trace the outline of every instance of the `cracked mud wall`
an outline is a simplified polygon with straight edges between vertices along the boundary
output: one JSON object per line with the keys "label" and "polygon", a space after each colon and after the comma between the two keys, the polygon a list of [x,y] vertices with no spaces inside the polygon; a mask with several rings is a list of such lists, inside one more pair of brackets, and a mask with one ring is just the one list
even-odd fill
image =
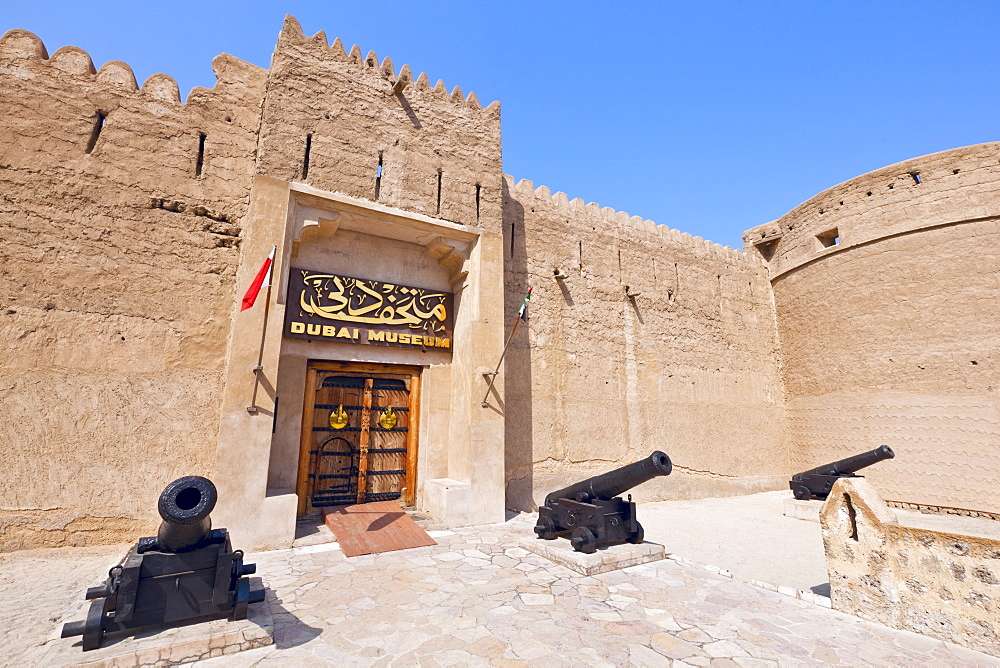
{"label": "cracked mud wall", "polygon": [[182,105],[175,81],[162,74],[153,75],[139,88],[128,65],[110,61],[96,72],[87,53],[67,46],[50,56],[32,33],[15,30],[0,39],[0,235],[0,344],[4,351],[0,398],[0,420],[5,424],[0,462],[5,474],[0,486],[0,549],[129,540],[156,527],[156,498],[164,485],[179,475],[212,473],[219,421],[218,401],[233,302],[241,220],[246,206],[266,71],[224,54],[212,63],[220,82],[212,89],[194,89]]}
{"label": "cracked mud wall", "polygon": [[[951,150],[906,161],[851,180],[821,193],[775,222],[748,231],[744,237],[749,254],[758,252],[753,244],[772,239],[770,266],[783,362],[791,463],[796,472],[888,444],[897,458],[861,471],[887,500],[968,511],[1000,512],[996,475],[1000,467],[1000,205],[1000,143],[991,143]],[[825,248],[819,239],[835,229],[840,242]]]}
{"label": "cracked mud wall", "polygon": [[518,328],[506,358],[507,506],[524,510],[534,508],[549,491],[637,460],[658,449],[667,452],[674,464],[674,474],[644,484],[631,492],[637,501],[735,495],[779,488],[787,484],[787,451],[782,436],[782,389],[770,291],[763,263],[740,252],[577,199],[508,179],[505,196],[506,322],[512,323],[527,286],[533,286],[529,323]]}

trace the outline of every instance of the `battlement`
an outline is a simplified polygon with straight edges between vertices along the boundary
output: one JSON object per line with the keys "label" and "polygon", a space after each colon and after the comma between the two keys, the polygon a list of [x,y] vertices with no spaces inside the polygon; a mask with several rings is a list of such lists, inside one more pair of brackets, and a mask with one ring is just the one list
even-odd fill
{"label": "battlement", "polygon": [[[218,83],[211,89],[194,87],[183,104],[176,80],[162,72],[149,76],[140,87],[129,64],[114,60],[96,68],[89,54],[76,47],[62,47],[50,58],[42,40],[26,30],[11,30],[0,39],[0,80],[9,99],[6,106],[13,140],[4,150],[4,164],[26,168],[39,158],[54,158],[50,168],[90,169],[95,165],[123,180],[123,166],[147,153],[148,167],[171,170],[178,179],[192,178],[169,192],[154,188],[149,198],[198,203],[216,212],[226,208],[218,197],[256,172],[289,182],[294,181],[461,223],[500,229],[500,102],[483,107],[474,92],[466,94],[457,86],[449,91],[442,80],[432,86],[426,72],[415,77],[408,64],[398,68],[372,51],[365,56],[356,44],[348,52],[339,38],[330,45],[323,31],[307,38],[295,18],[287,15],[268,70],[223,53],[212,61]],[[229,205],[226,216],[238,221],[242,207]],[[52,143],[64,144],[62,153],[51,151]],[[39,142],[47,142],[46,150],[38,157]]]}
{"label": "battlement", "polygon": [[355,43],[348,52],[339,36],[330,44],[323,29],[311,36],[305,36],[299,21],[291,15],[286,15],[279,42],[279,49],[292,44],[303,47],[311,47],[314,54],[328,57],[336,61],[352,64],[356,67],[358,73],[373,73],[382,79],[384,87],[392,94],[418,92],[429,92],[442,101],[449,101],[457,105],[499,117],[500,101],[494,101],[484,108],[474,91],[464,95],[461,87],[455,86],[449,94],[444,81],[439,79],[434,86],[430,86],[430,80],[426,72],[422,72],[414,79],[411,69],[406,63],[397,72],[390,57],[385,57],[380,61],[375,51],[369,51],[364,57],[360,47]]}
{"label": "battlement", "polygon": [[865,245],[877,240],[924,229],[993,217],[999,214],[996,202],[1000,172],[1000,143],[992,142],[953,149],[906,160],[851,179],[827,189],[799,205],[777,220],[749,229],[743,236],[745,250],[750,255],[756,254],[766,261],[772,278],[777,278],[797,268],[834,254]]}
{"label": "battlement", "polygon": [[615,225],[627,231],[632,230],[652,235],[658,235],[661,239],[692,250],[697,253],[716,258],[727,262],[759,264],[759,260],[740,251],[654,222],[650,220],[608,207],[604,207],[594,202],[586,203],[580,198],[569,199],[568,195],[560,191],[553,194],[548,186],[536,186],[531,180],[523,179],[515,182],[514,178],[508,175],[504,175],[508,190],[516,195],[522,203],[530,198],[540,205],[569,216],[585,215],[608,224]]}
{"label": "battlement", "polygon": [[[55,73],[60,73],[117,89],[123,93],[137,92],[147,98],[175,104],[181,104],[179,87],[175,79],[167,74],[157,73],[150,75],[139,87],[132,68],[125,62],[114,60],[104,63],[99,70],[95,68],[92,58],[85,50],[74,46],[62,46],[50,57],[42,40],[32,32],[20,29],[11,29],[0,38],[0,60],[5,61],[9,67],[15,68],[18,61],[49,65]],[[188,102],[210,91],[222,87],[245,86],[247,79],[252,79],[254,74],[264,74],[265,70],[224,52],[217,56],[211,63],[218,82],[213,89],[194,87],[188,95]]]}
{"label": "battlement", "polygon": [[305,37],[297,19],[286,16],[271,63],[260,131],[257,172],[284,181],[302,182],[323,190],[340,193],[455,222],[500,230],[501,170],[500,105],[496,101],[484,109],[473,92],[466,96],[458,86],[449,93],[442,81],[432,87],[425,72],[415,77],[406,64],[397,71],[391,60],[370,52],[364,58],[357,44],[347,52],[339,39],[329,44],[324,31]]}
{"label": "battlement", "polygon": [[[97,70],[89,53],[79,47],[63,46],[50,57],[42,40],[32,32],[21,29],[10,29],[0,39],[0,59],[14,61],[19,59],[46,62],[54,68],[67,74],[90,77],[99,82],[115,86],[127,91],[138,91],[147,96],[167,102],[181,103],[179,87],[175,79],[167,74],[157,73],[150,75],[140,87],[131,66],[122,61],[114,60],[105,63]],[[458,85],[449,93],[444,81],[440,79],[432,86],[426,72],[422,72],[414,79],[410,66],[405,64],[396,72],[390,57],[380,60],[373,50],[363,57],[361,49],[356,43],[348,52],[339,36],[332,44],[328,43],[325,31],[320,31],[310,37],[305,36],[298,20],[288,14],[283,26],[279,42],[315,47],[315,52],[325,54],[335,60],[355,65],[359,73],[375,72],[393,93],[407,90],[431,93],[439,99],[466,108],[499,116],[500,102],[494,101],[484,108],[475,92],[465,94]],[[238,84],[240,72],[232,72],[235,63],[264,72],[265,70],[227,54],[220,54],[213,62],[213,69],[220,84]],[[190,94],[208,89],[196,86]]]}
{"label": "battlement", "polygon": [[[74,46],[61,47],[50,56],[41,38],[25,30],[10,30],[0,38],[0,109],[4,138],[0,145],[0,206],[16,212],[5,220],[11,246],[66,248],[62,269],[79,264],[85,273],[131,267],[135,275],[153,274],[171,265],[168,252],[137,262],[136,245],[165,249],[175,247],[186,257],[199,257],[193,280],[215,290],[234,271],[252,171],[267,71],[225,53],[212,60],[217,80],[213,89],[196,87],[182,104],[176,79],[161,73],[150,75],[140,88],[130,65],[114,59],[96,68],[89,53]],[[51,296],[35,282],[21,279],[7,286],[7,294],[26,307],[137,314],[144,295],[135,294],[129,281],[114,291],[93,290],[93,281],[68,281]],[[167,298],[149,310],[183,319],[184,305]],[[213,305],[227,306],[223,291]],[[65,197],[62,207],[51,204]]]}

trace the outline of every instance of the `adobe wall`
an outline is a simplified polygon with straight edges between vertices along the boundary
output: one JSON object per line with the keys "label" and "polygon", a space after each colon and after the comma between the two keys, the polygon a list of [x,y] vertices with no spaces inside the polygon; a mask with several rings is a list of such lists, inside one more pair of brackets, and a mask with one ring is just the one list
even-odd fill
{"label": "adobe wall", "polygon": [[[890,501],[996,513],[1000,508],[996,474],[1000,467],[1000,369],[998,363],[1000,248],[1000,144],[991,142],[920,157],[863,175],[821,193],[778,220],[744,233],[747,252],[768,255],[783,360],[791,466],[797,471],[889,444],[897,457],[862,472]],[[841,242],[826,248],[819,239],[835,230]]]}
{"label": "adobe wall", "polygon": [[506,433],[508,506],[530,510],[552,490],[664,450],[674,463],[673,475],[640,486],[632,492],[636,499],[647,500],[733,495],[781,488],[787,484],[787,457],[782,435],[782,393],[777,342],[766,271],[759,259],[635,217],[537,188],[526,180],[516,184],[508,177],[505,195],[506,321],[510,327],[528,285],[533,286],[529,325],[518,327],[506,358]]}
{"label": "adobe wall", "polygon": [[[218,402],[239,251],[240,221],[246,207],[265,71],[223,53],[212,63],[219,81],[213,89],[195,89],[181,105],[176,83],[164,74],[153,75],[139,88],[128,65],[113,60],[96,72],[88,54],[74,47],[63,47],[49,58],[39,38],[23,30],[11,30],[0,41],[0,273],[0,347],[4,350],[0,388],[0,422],[4,424],[0,463],[0,550],[40,545],[127,540],[155,526],[155,502],[162,485],[181,473],[211,474],[219,422]],[[205,137],[199,167],[199,134]],[[98,113],[105,119],[98,135]]]}
{"label": "adobe wall", "polygon": [[397,73],[389,57],[380,61],[373,51],[363,57],[357,44],[347,53],[338,37],[330,46],[323,31],[306,38],[295,18],[287,17],[272,60],[263,112],[257,173],[285,181],[306,183],[322,190],[336,192],[402,209],[499,232],[501,192],[500,104],[496,101],[483,110],[474,92],[466,97],[458,86],[449,93],[441,80],[433,88],[424,72],[415,78],[406,64]]}
{"label": "adobe wall", "polygon": [[[277,272],[286,271],[295,239],[288,213],[294,189],[349,196],[383,209],[386,221],[404,212],[466,226],[408,239],[422,246],[426,262],[469,276],[457,289],[456,337],[472,342],[441,363],[448,372],[431,374],[439,391],[427,405],[447,406],[443,429],[467,448],[502,443],[502,416],[482,410],[466,383],[483,382],[476,370],[499,356],[502,310],[500,104],[482,108],[475,96],[413,75],[405,65],[397,74],[389,60],[328,44],[323,33],[307,38],[292,17],[287,18],[269,71],[221,54],[213,63],[219,82],[213,90],[195,89],[183,105],[173,79],[155,74],[139,88],[127,64],[110,61],[96,73],[87,53],[68,46],[49,58],[37,36],[15,29],[0,43],[0,112],[4,140],[0,152],[1,340],[5,346],[0,416],[9,426],[0,461],[9,473],[0,489],[0,549],[128,539],[155,527],[155,499],[163,484],[180,474],[211,474],[221,490],[217,521],[246,522],[249,507],[272,495],[267,483],[274,396],[280,364],[281,286],[274,293],[259,414],[248,416],[249,370],[257,361],[262,309],[238,313],[235,286],[246,287],[273,243],[278,246]],[[465,452],[435,458],[434,475],[458,477],[495,476],[502,487],[502,462],[475,468]],[[497,499],[485,513],[502,518],[502,500]],[[476,241],[456,256],[451,247]],[[468,382],[447,383],[451,371]],[[249,544],[266,544],[244,532]]]}

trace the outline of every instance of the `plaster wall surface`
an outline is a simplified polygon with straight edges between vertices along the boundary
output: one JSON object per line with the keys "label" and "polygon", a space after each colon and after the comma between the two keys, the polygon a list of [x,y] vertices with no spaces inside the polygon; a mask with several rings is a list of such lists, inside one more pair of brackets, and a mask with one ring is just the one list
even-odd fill
{"label": "plaster wall surface", "polygon": [[786,484],[787,458],[782,429],[782,394],[778,350],[767,271],[757,258],[628,215],[536,188],[529,182],[508,180],[505,198],[506,320],[511,323],[528,285],[534,287],[528,325],[517,329],[506,358],[506,432],[508,505],[521,509],[534,508],[548,492],[663,450],[674,462],[673,474],[641,485],[630,493],[642,500],[722,496],[776,489]]}
{"label": "plaster wall surface", "polygon": [[893,627],[928,635],[994,655],[1000,655],[1000,632],[998,598],[1000,591],[1000,528],[983,535],[961,535],[901,524],[868,481],[858,478],[837,480],[821,511],[822,532],[830,580],[832,608]]}
{"label": "plaster wall surface", "polygon": [[[745,233],[747,253],[769,254],[786,392],[787,425],[792,470],[802,470],[888,444],[897,458],[862,471],[888,500],[995,513],[1000,507],[995,475],[1000,468],[1000,255],[1000,145],[992,142],[917,158],[864,175],[822,193],[778,220]],[[825,248],[820,239],[835,230],[840,243]]]}
{"label": "plaster wall surface", "polygon": [[4,351],[0,389],[0,419],[5,423],[0,463],[5,472],[0,487],[0,548],[123,541],[155,527],[156,496],[164,484],[180,474],[212,474],[219,415],[217,396],[221,388],[241,230],[266,72],[224,53],[212,63],[219,81],[213,89],[194,89],[182,105],[176,83],[164,74],[153,75],[139,88],[128,65],[113,60],[96,71],[86,52],[66,46],[49,57],[40,40],[29,32],[14,30],[0,38],[0,254],[0,345]]}

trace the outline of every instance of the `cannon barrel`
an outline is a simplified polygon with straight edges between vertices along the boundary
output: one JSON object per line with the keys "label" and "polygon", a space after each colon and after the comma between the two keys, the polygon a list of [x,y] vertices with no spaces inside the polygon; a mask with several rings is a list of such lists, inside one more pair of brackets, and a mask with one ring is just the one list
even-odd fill
{"label": "cannon barrel", "polygon": [[800,473],[793,476],[793,480],[799,480],[802,476],[813,475],[819,475],[834,476],[854,473],[856,471],[884,460],[894,458],[895,454],[888,445],[882,445],[874,450],[843,459],[832,463],[823,465]]}
{"label": "cannon barrel", "polygon": [[591,478],[548,494],[544,505],[549,506],[558,499],[571,499],[586,502],[592,499],[610,499],[621,494],[630,489],[655,477],[669,475],[673,467],[668,456],[660,451],[655,451],[649,456],[639,461]]}
{"label": "cannon barrel", "polygon": [[218,494],[215,485],[206,478],[198,476],[186,476],[169,483],[159,497],[158,510],[162,520],[157,536],[157,548],[164,552],[180,552],[195,549],[211,534],[211,521],[210,514],[216,505]]}

